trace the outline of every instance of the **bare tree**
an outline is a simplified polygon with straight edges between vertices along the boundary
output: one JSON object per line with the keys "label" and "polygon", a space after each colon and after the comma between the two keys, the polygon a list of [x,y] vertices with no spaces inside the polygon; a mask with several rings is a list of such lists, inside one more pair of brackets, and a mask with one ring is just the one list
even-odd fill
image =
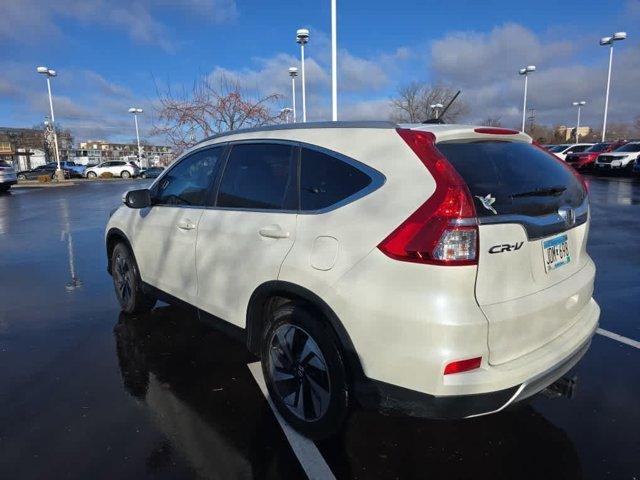
{"label": "bare tree", "polygon": [[489,116],[481,122],[481,125],[485,126],[494,127],[502,127],[502,123],[500,117],[493,117]]}
{"label": "bare tree", "polygon": [[[456,90],[450,87],[443,85],[438,85],[432,86],[425,83],[413,82],[399,88],[395,97],[392,98],[391,105],[393,110],[392,119],[398,122],[404,122],[415,123],[424,121],[435,117],[435,113],[431,106],[439,103],[446,106],[455,95]],[[446,122],[454,122],[470,112],[470,110],[467,104],[457,98],[442,119]]]}
{"label": "bare tree", "polygon": [[274,93],[265,96],[258,93],[252,93],[243,88],[238,80],[228,75],[221,75],[203,77],[194,82],[190,91],[185,89],[177,96],[169,87],[162,93],[157,88],[159,101],[156,111],[153,134],[165,136],[178,153],[194,145],[198,140],[217,133],[279,122],[282,116],[281,112],[274,113],[270,107],[281,96]]}

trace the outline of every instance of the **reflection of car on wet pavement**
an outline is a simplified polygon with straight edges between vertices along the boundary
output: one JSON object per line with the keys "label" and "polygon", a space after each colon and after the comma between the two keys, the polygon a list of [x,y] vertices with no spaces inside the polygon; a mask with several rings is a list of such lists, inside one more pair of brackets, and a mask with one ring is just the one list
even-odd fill
{"label": "reflection of car on wet pavement", "polygon": [[158,298],[173,297],[246,329],[248,349],[261,357],[269,393],[281,415],[298,430],[313,438],[325,438],[339,429],[353,398],[377,408],[433,418],[463,418],[496,412],[536,394],[561,378],[585,354],[598,323],[599,309],[592,296],[595,267],[586,250],[589,219],[587,192],[581,176],[551,154],[532,145],[530,137],[514,130],[422,124],[400,129],[394,123],[311,124],[234,132],[209,139],[177,161],[150,189],[129,192],[123,206],[113,213],[106,230],[109,265],[122,309],[130,313],[150,311]]}
{"label": "reflection of car on wet pavement", "polygon": [[[153,420],[170,440],[173,449],[186,458],[200,478],[213,479],[245,479],[258,478],[268,475],[272,478],[299,478],[303,475],[298,464],[288,461],[286,440],[277,435],[279,427],[272,416],[265,400],[261,399],[256,403],[251,391],[246,366],[252,357],[242,346],[200,321],[194,312],[165,306],[141,317],[132,317],[122,314],[114,329],[120,373],[127,392],[144,403],[152,413]],[[229,404],[242,421],[229,414]],[[163,455],[171,455],[171,449],[164,449]],[[263,445],[256,452],[252,447],[256,444]]]}

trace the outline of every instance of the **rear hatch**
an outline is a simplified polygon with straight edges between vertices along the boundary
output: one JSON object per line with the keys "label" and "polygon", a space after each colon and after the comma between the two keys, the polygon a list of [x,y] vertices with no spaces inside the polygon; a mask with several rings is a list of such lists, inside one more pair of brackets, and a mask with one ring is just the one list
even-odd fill
{"label": "rear hatch", "polygon": [[536,146],[520,141],[511,142],[500,139],[480,141],[476,139],[439,142],[437,146],[466,182],[474,199],[479,223],[479,253],[476,286],[476,298],[489,322],[489,360],[491,364],[502,364],[526,354],[548,343],[571,327],[592,296],[592,269],[583,269],[588,261],[586,251],[588,204],[586,189],[579,177],[561,161]]}

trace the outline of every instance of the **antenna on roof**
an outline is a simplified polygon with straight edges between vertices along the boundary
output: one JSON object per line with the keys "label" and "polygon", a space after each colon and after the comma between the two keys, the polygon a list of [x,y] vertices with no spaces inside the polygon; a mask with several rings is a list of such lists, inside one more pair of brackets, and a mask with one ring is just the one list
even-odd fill
{"label": "antenna on roof", "polygon": [[457,98],[460,94],[462,90],[458,90],[457,92],[447,104],[441,112],[434,118],[426,120],[421,123],[426,124],[443,124],[445,123],[443,119],[444,116],[449,108],[452,104]]}

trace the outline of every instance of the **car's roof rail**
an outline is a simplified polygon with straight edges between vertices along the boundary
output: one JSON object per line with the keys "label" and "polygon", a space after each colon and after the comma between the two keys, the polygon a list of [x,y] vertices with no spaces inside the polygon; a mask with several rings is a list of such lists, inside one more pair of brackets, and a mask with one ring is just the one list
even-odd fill
{"label": "car's roof rail", "polygon": [[206,138],[198,143],[201,143],[228,136],[247,133],[269,131],[307,129],[345,128],[359,128],[382,129],[395,129],[399,127],[396,123],[389,121],[322,121],[320,122],[310,122],[292,123],[272,125],[248,128],[229,131],[213,135]]}

